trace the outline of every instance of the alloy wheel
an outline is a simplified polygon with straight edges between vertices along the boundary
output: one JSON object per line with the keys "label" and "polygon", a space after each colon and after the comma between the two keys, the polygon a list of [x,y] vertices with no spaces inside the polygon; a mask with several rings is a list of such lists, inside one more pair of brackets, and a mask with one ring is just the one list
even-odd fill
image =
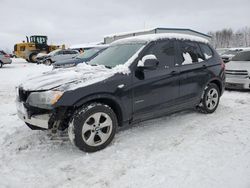
{"label": "alloy wheel", "polygon": [[212,109],[216,108],[217,105],[219,100],[219,96],[218,92],[215,88],[211,88],[208,92],[206,98],[206,105],[209,110],[214,110]]}
{"label": "alloy wheel", "polygon": [[107,114],[103,112],[98,112],[89,116],[85,122],[82,128],[82,137],[85,143],[90,146],[98,146],[106,142],[109,138],[112,132],[112,128],[113,124],[111,117]]}

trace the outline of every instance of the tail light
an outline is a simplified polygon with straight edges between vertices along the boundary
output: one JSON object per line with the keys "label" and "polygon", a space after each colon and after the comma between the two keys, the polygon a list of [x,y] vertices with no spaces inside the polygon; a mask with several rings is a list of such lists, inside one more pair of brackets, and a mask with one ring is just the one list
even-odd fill
{"label": "tail light", "polygon": [[225,69],[225,64],[223,60],[221,58],[221,67],[224,71]]}
{"label": "tail light", "polygon": [[10,55],[6,54],[3,56],[6,58],[10,58]]}

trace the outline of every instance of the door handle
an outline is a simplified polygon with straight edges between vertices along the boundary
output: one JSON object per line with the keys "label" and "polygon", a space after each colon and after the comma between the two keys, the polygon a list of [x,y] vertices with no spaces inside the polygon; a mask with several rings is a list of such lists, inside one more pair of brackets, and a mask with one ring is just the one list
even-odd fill
{"label": "door handle", "polygon": [[206,65],[202,65],[202,68],[205,69],[208,67]]}

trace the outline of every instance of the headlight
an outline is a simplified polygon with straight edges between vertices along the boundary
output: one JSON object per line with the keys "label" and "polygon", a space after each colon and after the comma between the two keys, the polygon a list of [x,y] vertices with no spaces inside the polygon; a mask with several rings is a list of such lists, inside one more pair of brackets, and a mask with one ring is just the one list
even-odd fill
{"label": "headlight", "polygon": [[55,91],[51,90],[53,91],[38,92],[34,92],[30,94],[27,100],[27,103],[32,106],[48,109],[51,109],[54,104],[60,99],[63,94],[63,92],[59,91]]}

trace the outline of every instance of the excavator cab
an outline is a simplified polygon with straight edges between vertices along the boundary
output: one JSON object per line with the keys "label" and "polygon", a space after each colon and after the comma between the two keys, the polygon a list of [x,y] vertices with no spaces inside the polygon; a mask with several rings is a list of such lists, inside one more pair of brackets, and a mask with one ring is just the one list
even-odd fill
{"label": "excavator cab", "polygon": [[45,52],[49,53],[49,47],[47,43],[47,38],[48,40],[47,36],[46,36],[32,35],[34,36],[30,36],[30,40],[26,42],[34,43],[37,50],[42,51],[47,51]]}

